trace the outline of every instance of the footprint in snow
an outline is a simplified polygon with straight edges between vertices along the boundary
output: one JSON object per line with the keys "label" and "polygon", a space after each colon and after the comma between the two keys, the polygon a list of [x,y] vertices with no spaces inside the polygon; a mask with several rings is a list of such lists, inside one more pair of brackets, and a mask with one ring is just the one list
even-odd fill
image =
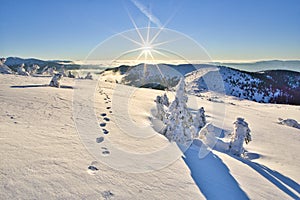
{"label": "footprint in snow", "polygon": [[109,190],[107,191],[105,191],[101,193],[103,198],[106,200],[110,199],[113,195],[114,197],[114,194]]}
{"label": "footprint in snow", "polygon": [[106,156],[110,154],[110,151],[106,150],[101,153]]}
{"label": "footprint in snow", "polygon": [[110,121],[110,119],[106,117],[104,117],[103,120],[108,121]]}
{"label": "footprint in snow", "polygon": [[91,165],[87,168],[92,171],[97,171],[98,169],[98,168],[92,165]]}
{"label": "footprint in snow", "polygon": [[98,137],[97,139],[96,137],[96,142],[99,143],[100,143],[104,141],[104,137]]}
{"label": "footprint in snow", "polygon": [[111,107],[106,107],[106,109],[111,109]]}
{"label": "footprint in snow", "polygon": [[106,123],[100,123],[100,127],[105,127],[106,125]]}
{"label": "footprint in snow", "polygon": [[109,113],[112,113],[112,111],[109,111]]}
{"label": "footprint in snow", "polygon": [[100,115],[104,117],[108,114],[105,113],[100,114]]}
{"label": "footprint in snow", "polygon": [[88,165],[88,169],[87,172],[91,175],[95,175],[95,174],[99,169],[95,166],[94,165],[90,165],[89,167]]}
{"label": "footprint in snow", "polygon": [[102,151],[103,149],[102,154],[105,155],[106,155],[110,154],[110,150],[109,152],[108,148],[104,147],[101,147]]}
{"label": "footprint in snow", "polygon": [[108,134],[110,132],[108,131],[109,130],[103,129],[102,130],[104,134]]}

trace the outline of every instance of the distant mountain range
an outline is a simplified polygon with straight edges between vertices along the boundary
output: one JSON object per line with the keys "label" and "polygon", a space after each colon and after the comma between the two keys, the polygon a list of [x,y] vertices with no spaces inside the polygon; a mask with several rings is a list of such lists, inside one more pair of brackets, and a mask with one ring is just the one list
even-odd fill
{"label": "distant mountain range", "polygon": [[267,103],[289,104],[300,105],[300,72],[285,70],[269,70],[257,72],[249,72],[235,69],[223,66],[207,65],[193,65],[189,64],[183,65],[171,65],[159,64],[158,67],[155,65],[148,65],[145,69],[143,64],[133,66],[127,66],[125,65],[111,69],[107,69],[103,72],[103,76],[109,77],[110,81],[116,81],[120,83],[134,86],[158,89],[164,89],[174,87],[178,82],[181,77],[185,76],[188,91],[190,94],[199,95],[203,92],[210,91],[214,91],[237,97],[241,99],[246,99],[258,102]]}
{"label": "distant mountain range", "polygon": [[[300,105],[300,61],[286,61],[275,60],[271,61],[263,61],[252,63],[226,63],[200,64],[193,65],[189,64],[175,65],[166,64],[152,65],[147,65],[146,71],[143,64],[132,66],[123,65],[118,67],[105,69],[101,74],[110,78],[110,80],[138,87],[148,87],[158,89],[164,89],[168,87],[174,87],[178,82],[181,77],[185,76],[188,88],[188,92],[195,95],[199,95],[208,90],[222,91],[229,95],[244,99],[267,103],[278,103]],[[32,58],[28,59],[24,59],[16,57],[8,57],[5,63],[9,68],[15,71],[17,67],[24,63],[26,67],[37,64],[41,67],[40,70],[47,66],[50,67],[54,66],[58,69],[64,65],[66,69],[95,69],[96,65],[90,66],[77,65],[70,61],[53,60],[47,61]],[[224,88],[215,88],[210,86],[218,84]],[[209,72],[203,73],[204,69]],[[221,80],[222,84],[217,82]],[[164,75],[162,80],[161,74]]]}
{"label": "distant mountain range", "polygon": [[269,70],[277,70],[279,69],[284,70],[288,70],[300,72],[300,60],[285,60],[287,61],[279,60],[270,60],[266,61],[262,61],[252,62],[243,63],[225,62],[216,62],[212,63],[212,64],[220,66],[220,65],[229,67],[241,70],[252,72],[264,71]]}
{"label": "distant mountain range", "polygon": [[[246,62],[248,63],[240,62],[214,62],[209,64],[217,66],[225,66],[236,69],[245,71],[254,72],[270,70],[288,70],[300,72],[300,60],[285,60],[287,61],[279,60],[268,60],[268,61]],[[16,57],[8,57],[5,64],[9,67],[13,69],[22,64],[23,63],[27,66],[34,64],[37,64],[41,67],[48,66],[52,67],[53,66],[59,67],[63,65],[68,68],[72,68],[75,69],[79,68],[83,68],[87,69],[88,68],[95,69],[98,65],[81,65],[69,60],[44,60],[33,58],[25,58],[27,59]],[[179,67],[183,65],[172,65]],[[198,65],[193,65],[196,66]]]}
{"label": "distant mountain range", "polygon": [[80,65],[75,64],[71,61],[52,60],[47,61],[33,58],[25,58],[27,59],[16,57],[7,57],[6,60],[5,65],[6,65],[13,70],[16,71],[16,70],[20,65],[24,63],[25,64],[25,68],[34,65],[32,64],[36,64],[40,66],[40,68],[41,72],[43,68],[47,66],[50,67],[56,67],[58,70],[63,64],[66,69],[79,69],[80,67]]}

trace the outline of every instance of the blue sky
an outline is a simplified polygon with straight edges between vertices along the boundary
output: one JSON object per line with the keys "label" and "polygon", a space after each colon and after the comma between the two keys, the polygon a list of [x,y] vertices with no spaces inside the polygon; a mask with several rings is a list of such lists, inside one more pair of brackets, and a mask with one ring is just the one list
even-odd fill
{"label": "blue sky", "polygon": [[[207,50],[213,60],[251,60],[274,59],[300,59],[300,0],[294,0],[191,0],[134,0],[140,4],[150,9],[152,14],[163,24],[170,19],[166,27],[183,33],[193,38]],[[147,26],[148,18],[135,6],[132,0],[62,0],[58,1],[50,0],[0,0],[1,6],[0,19],[1,23],[0,32],[0,57],[10,56],[31,57],[46,59],[61,59],[82,60],[98,44],[114,34],[134,28],[127,13],[133,17],[139,27]]]}

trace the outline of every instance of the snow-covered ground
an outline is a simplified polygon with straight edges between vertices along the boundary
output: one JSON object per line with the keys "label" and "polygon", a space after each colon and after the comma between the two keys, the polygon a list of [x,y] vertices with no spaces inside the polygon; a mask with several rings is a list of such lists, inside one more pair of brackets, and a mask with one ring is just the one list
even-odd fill
{"label": "snow-covered ground", "polygon": [[[50,82],[50,77],[27,77],[0,74],[0,199],[205,199],[300,199],[300,162],[299,155],[300,129],[279,124],[278,119],[293,119],[299,122],[300,106],[264,104],[206,92],[202,97],[189,96],[188,105],[192,112],[202,106],[206,109],[207,120],[224,133],[219,136],[219,140],[226,140],[225,135],[233,130],[233,123],[237,117],[242,117],[248,122],[253,141],[249,145],[245,145],[247,158],[238,158],[216,148],[208,152],[203,158],[199,158],[199,142],[194,144],[180,155],[181,148],[171,144],[170,151],[162,151],[170,143],[165,137],[155,132],[152,112],[155,107],[155,98],[164,92],[158,90],[142,89],[103,81],[89,80],[77,80],[64,78],[62,82],[63,88],[53,88],[44,86]],[[82,121],[87,122],[95,120],[99,132],[89,146],[85,144],[80,127],[75,127]],[[98,85],[92,96],[84,96],[89,85]],[[122,151],[142,155],[136,158],[123,156]],[[93,135],[91,127],[85,126],[86,135]],[[93,113],[85,112],[85,108],[93,105]],[[143,130],[142,138],[134,137]],[[98,148],[100,150],[94,154],[89,153]],[[78,112],[74,113],[74,106]],[[142,167],[147,167],[143,172]]]}

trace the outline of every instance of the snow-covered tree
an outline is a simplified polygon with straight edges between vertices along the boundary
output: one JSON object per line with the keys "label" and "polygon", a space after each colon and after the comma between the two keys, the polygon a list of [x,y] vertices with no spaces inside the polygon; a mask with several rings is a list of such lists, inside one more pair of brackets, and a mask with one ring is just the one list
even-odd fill
{"label": "snow-covered tree", "polygon": [[157,110],[156,117],[160,120],[164,122],[165,122],[166,118],[166,111],[168,108],[169,104],[169,100],[165,92],[164,95],[158,96],[156,98],[155,103],[156,101],[156,106]]}
{"label": "snow-covered tree", "polygon": [[18,67],[17,72],[18,75],[29,76],[29,73],[26,71],[24,67],[25,67],[25,64],[24,63],[19,66],[21,67]]}
{"label": "snow-covered tree", "polygon": [[165,118],[166,114],[163,103],[163,100],[161,96],[157,96],[155,102],[156,102],[156,106],[157,110],[156,116],[159,120],[163,121]]}
{"label": "snow-covered tree", "polygon": [[64,77],[67,77],[66,72],[64,65],[62,65],[59,71]]}
{"label": "snow-covered tree", "polygon": [[51,80],[49,85],[52,87],[55,87],[60,88],[60,82],[63,76],[61,73],[57,73],[56,75],[55,73]]}
{"label": "snow-covered tree", "polygon": [[55,72],[56,68],[57,67],[51,67],[47,69],[48,74],[50,74],[52,76],[56,74]]}
{"label": "snow-covered tree", "polygon": [[85,75],[85,79],[91,79],[92,80],[93,79],[92,76],[91,72],[88,72],[86,76]]}
{"label": "snow-covered tree", "polygon": [[162,97],[162,104],[166,106],[167,107],[169,107],[170,103],[169,104],[169,100],[165,92],[164,95]]}
{"label": "snow-covered tree", "polygon": [[166,127],[164,133],[167,138],[171,141],[173,141],[177,142],[181,144],[186,144],[190,143],[194,139],[196,135],[196,131],[194,126],[193,125],[193,119],[191,114],[186,105],[188,98],[185,92],[185,84],[184,79],[181,79],[177,86],[175,99],[170,105],[167,111],[167,118],[165,121]]}
{"label": "snow-covered tree", "polygon": [[3,63],[7,62],[6,61],[6,59],[4,58],[0,58],[0,73],[5,74],[12,74],[13,73],[11,69]]}
{"label": "snow-covered tree", "polygon": [[75,78],[75,75],[71,73],[73,72],[69,71],[68,72],[68,77],[71,78]]}
{"label": "snow-covered tree", "polygon": [[33,64],[32,67],[28,67],[27,70],[30,75],[36,74],[37,70],[41,67],[37,66],[39,65]]}
{"label": "snow-covered tree", "polygon": [[200,129],[204,127],[206,123],[205,111],[203,107],[202,107],[197,111],[196,116],[194,119],[194,124],[196,128]]}
{"label": "snow-covered tree", "polygon": [[215,130],[213,129],[215,129],[213,125],[209,123],[210,124],[206,124],[199,132],[199,138],[202,139],[203,143],[212,148],[215,145],[217,141],[217,139],[215,135]]}
{"label": "snow-covered tree", "polygon": [[45,66],[40,73],[43,74],[43,75],[48,73],[48,68],[50,67],[46,66]]}
{"label": "snow-covered tree", "polygon": [[6,62],[6,58],[0,58],[0,65],[4,64]]}
{"label": "snow-covered tree", "polygon": [[230,146],[230,152],[235,155],[239,156],[244,153],[244,151],[243,144],[245,140],[246,145],[247,144],[251,141],[251,137],[250,130],[248,126],[248,123],[242,118],[237,118],[237,120],[233,123],[234,125],[234,131],[231,139]]}

